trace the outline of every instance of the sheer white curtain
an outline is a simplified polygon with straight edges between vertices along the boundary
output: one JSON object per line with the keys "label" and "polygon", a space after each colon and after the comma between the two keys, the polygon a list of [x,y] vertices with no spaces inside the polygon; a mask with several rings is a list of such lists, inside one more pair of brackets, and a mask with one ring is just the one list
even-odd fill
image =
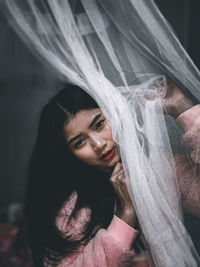
{"label": "sheer white curtain", "polygon": [[[200,74],[173,32],[169,25],[152,0],[82,0],[78,1],[58,0],[25,1],[17,0],[1,0],[2,7],[16,31],[27,44],[46,64],[50,64],[55,71],[65,80],[80,86],[94,98],[109,120],[112,127],[114,139],[118,143],[131,197],[137,212],[138,219],[149,249],[157,266],[173,267],[198,266],[199,260],[189,236],[183,224],[179,192],[177,186],[172,147],[162,109],[161,99],[166,93],[166,75],[175,80],[200,101]],[[141,103],[140,96],[151,93],[151,100]],[[176,133],[173,122],[169,131]],[[162,80],[162,86],[158,87],[157,83]]]}

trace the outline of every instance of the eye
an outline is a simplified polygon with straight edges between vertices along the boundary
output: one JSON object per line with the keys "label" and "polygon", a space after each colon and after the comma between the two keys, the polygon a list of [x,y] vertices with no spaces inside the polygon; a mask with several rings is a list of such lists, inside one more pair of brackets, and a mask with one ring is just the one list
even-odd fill
{"label": "eye", "polygon": [[74,144],[74,148],[78,148],[81,147],[82,144],[83,146],[84,140],[85,139],[81,139],[79,140]]}
{"label": "eye", "polygon": [[95,126],[96,131],[97,130],[101,128],[102,128],[103,124],[104,124],[104,120],[99,121]]}

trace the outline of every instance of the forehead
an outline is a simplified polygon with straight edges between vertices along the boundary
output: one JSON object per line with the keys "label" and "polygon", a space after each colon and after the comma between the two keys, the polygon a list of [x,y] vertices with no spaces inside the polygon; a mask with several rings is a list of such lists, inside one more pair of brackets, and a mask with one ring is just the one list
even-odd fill
{"label": "forehead", "polygon": [[99,108],[93,108],[95,109],[82,110],[78,112],[73,116],[71,118],[68,123],[65,124],[64,129],[65,137],[66,137],[80,133],[85,130],[89,128],[88,127],[96,115],[102,112]]}

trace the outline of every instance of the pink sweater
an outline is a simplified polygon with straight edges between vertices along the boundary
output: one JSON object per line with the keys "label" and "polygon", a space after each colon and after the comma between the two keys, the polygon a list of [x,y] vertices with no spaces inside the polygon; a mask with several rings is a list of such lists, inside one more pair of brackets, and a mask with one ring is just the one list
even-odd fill
{"label": "pink sweater", "polygon": [[[138,232],[116,216],[114,216],[108,228],[106,229],[100,229],[85,247],[81,247],[74,255],[63,260],[59,267],[65,267],[69,266],[74,267],[122,267],[126,266],[139,267],[145,267],[149,266],[144,257],[138,257],[132,249],[132,245],[136,238]],[[177,123],[185,130],[184,139],[185,141],[191,151],[191,157],[190,162],[185,155],[179,154],[175,154],[175,161],[179,188],[181,193],[182,203],[184,211],[192,214],[196,216],[200,216],[200,164],[200,138],[200,105],[198,105],[181,114],[177,119]],[[80,236],[84,225],[90,216],[90,209],[82,209],[79,213],[76,218],[71,221],[68,227],[68,234],[71,233],[74,239]],[[74,193],[61,211],[61,213],[57,221],[57,226],[62,230],[66,223],[65,215],[71,212],[76,201],[76,194]]]}

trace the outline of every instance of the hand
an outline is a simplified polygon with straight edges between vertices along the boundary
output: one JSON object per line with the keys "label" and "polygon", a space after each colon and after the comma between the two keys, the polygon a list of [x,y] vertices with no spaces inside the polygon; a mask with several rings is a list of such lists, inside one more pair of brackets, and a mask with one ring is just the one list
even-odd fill
{"label": "hand", "polygon": [[163,97],[164,112],[176,118],[182,113],[193,106],[193,105],[192,101],[187,98],[184,93],[178,85],[173,81],[169,79],[168,78],[167,85],[167,93],[165,97],[164,99]]}
{"label": "hand", "polygon": [[126,180],[123,168],[122,163],[118,162],[116,165],[110,178],[110,181],[114,188],[114,189],[118,196],[120,201],[121,210],[121,214],[117,216],[132,227],[134,227],[137,219],[135,210],[130,197],[127,189]]}

